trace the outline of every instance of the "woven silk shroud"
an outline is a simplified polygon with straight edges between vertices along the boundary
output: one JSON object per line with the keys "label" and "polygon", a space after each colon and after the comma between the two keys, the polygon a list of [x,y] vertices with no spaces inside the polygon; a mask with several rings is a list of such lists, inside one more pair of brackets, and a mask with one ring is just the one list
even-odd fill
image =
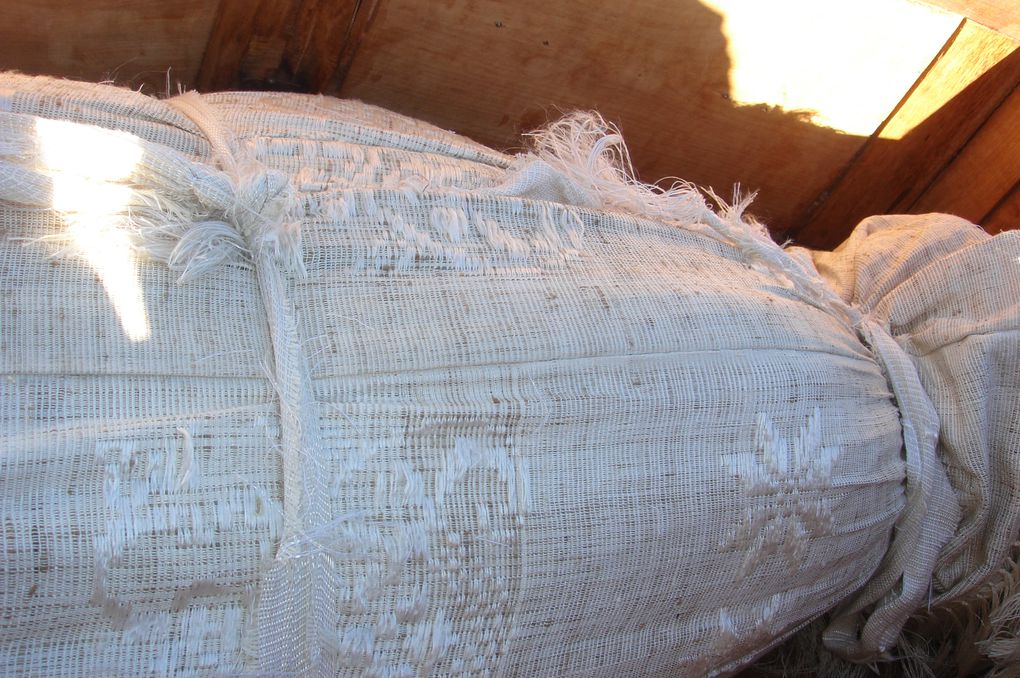
{"label": "woven silk shroud", "polygon": [[696,675],[734,670],[818,615],[835,610],[825,641],[846,656],[865,660],[890,647],[907,615],[930,602],[964,597],[1000,566],[1018,531],[1017,425],[1020,240],[1012,233],[994,238],[947,216],[866,221],[836,253],[783,252],[733,208],[714,212],[686,186],[664,194],[625,181],[617,137],[578,116],[538,138],[534,153],[512,157],[371,106],[319,97],[254,93],[152,99],[113,88],[6,74],[0,82],[0,673],[11,675],[240,675],[299,676],[556,675]]}

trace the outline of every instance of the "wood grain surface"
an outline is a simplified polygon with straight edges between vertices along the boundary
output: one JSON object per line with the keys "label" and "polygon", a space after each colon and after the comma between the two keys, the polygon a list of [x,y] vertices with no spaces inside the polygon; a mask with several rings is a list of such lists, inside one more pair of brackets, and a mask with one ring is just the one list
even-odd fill
{"label": "wood grain surface", "polygon": [[[513,150],[521,147],[520,134],[569,109],[595,109],[620,126],[642,179],[649,181],[678,176],[728,196],[735,183],[759,195],[751,210],[778,232],[791,228],[856,154],[868,137],[817,126],[809,111],[733,101],[731,89],[735,53],[726,31],[733,18],[694,0],[595,1],[582,3],[552,3],[541,0],[446,0],[424,4],[415,0],[381,0],[340,92],[429,121],[495,147]],[[874,96],[874,81],[898,78],[903,87],[870,122],[869,133],[878,126],[951,35],[955,22],[937,30],[883,24],[880,4],[861,3],[841,9],[842,23],[807,26],[805,11],[814,6],[804,0],[773,2],[774,18],[759,31],[764,48],[780,43],[793,46],[775,68],[808,69],[821,89],[850,88],[860,100]],[[923,56],[900,73],[904,60],[891,58],[900,50],[919,49]],[[872,51],[866,62],[844,56],[864,38]],[[846,24],[871,27],[865,37],[846,30]],[[826,47],[821,53],[796,49],[801,43]],[[730,3],[732,11],[740,11],[740,3]]]}
{"label": "wood grain surface", "polygon": [[[960,171],[942,175],[1020,82],[1020,52],[1015,41],[967,20],[937,60],[839,178],[823,195],[807,218],[785,234],[803,245],[822,248],[836,246],[859,220],[874,214],[932,211],[937,202],[940,210],[965,216],[974,212],[947,199],[954,193],[959,196],[972,188],[978,177],[964,177]],[[1012,110],[1004,111],[996,128],[1006,132],[1011,122],[1016,128],[1020,121]],[[918,202],[940,175],[941,188],[926,204]],[[1020,159],[1020,147],[1006,143],[1001,150],[1012,153],[1011,164]],[[1003,190],[1000,181],[988,190]],[[976,222],[985,216],[984,212],[972,217]],[[1020,175],[1007,182],[1007,190]]]}
{"label": "wood grain surface", "polygon": [[[1020,177],[1020,92],[1015,83],[1012,92],[988,118],[981,127],[932,183],[911,208],[912,212],[950,212],[981,224],[998,205],[1001,199],[1012,191]],[[1020,67],[1016,78],[1020,82]]]}
{"label": "wood grain surface", "polygon": [[989,233],[997,233],[1005,230],[1020,229],[1020,181],[1018,181],[1007,195],[1003,197],[991,212],[982,220],[982,224]]}
{"label": "wood grain surface", "polygon": [[[521,134],[570,109],[595,109],[621,128],[642,180],[679,177],[728,197],[735,185],[758,194],[751,210],[779,236],[818,248],[837,245],[860,219],[871,214],[938,209],[981,220],[996,229],[1015,222],[1018,174],[1020,52],[1013,36],[1020,5],[1012,0],[928,0],[940,10],[902,0],[863,0],[834,7],[811,0],[775,0],[766,8],[739,0],[589,0],[561,3],[538,0],[111,0],[0,2],[0,68],[127,85],[154,94],[177,93],[179,86],[201,90],[260,89],[331,93],[364,100],[425,120],[510,152],[522,149]],[[739,85],[740,74],[760,60],[761,74],[777,84],[775,95],[748,99]],[[848,112],[857,114],[855,130],[824,126]],[[815,86],[819,104],[789,89],[806,83]],[[835,101],[849,111],[820,110]],[[943,9],[973,17],[963,22]]]}
{"label": "wood grain surface", "polygon": [[195,86],[201,91],[232,89],[268,89],[311,92],[320,92],[327,88],[351,44],[351,30],[362,3],[358,0],[221,0],[212,32]]}
{"label": "wood grain surface", "polygon": [[62,0],[35,0],[31,2],[4,0],[0,4],[0,68],[34,74],[48,74],[95,82],[106,81],[152,93],[177,93],[178,84],[192,87],[210,32],[219,0],[89,0],[81,2]]}

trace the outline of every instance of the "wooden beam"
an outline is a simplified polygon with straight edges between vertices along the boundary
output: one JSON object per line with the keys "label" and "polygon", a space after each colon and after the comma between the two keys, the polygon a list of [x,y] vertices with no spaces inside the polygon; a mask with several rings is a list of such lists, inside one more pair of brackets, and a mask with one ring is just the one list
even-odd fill
{"label": "wooden beam", "polygon": [[356,5],[349,29],[343,40],[342,49],[334,73],[321,89],[322,93],[339,96],[355,57],[359,50],[363,41],[375,19],[377,11],[384,0],[356,0]]}
{"label": "wooden beam", "polygon": [[1015,41],[967,20],[951,41],[893,113],[857,155],[840,177],[820,198],[804,220],[785,234],[800,244],[818,248],[829,248],[839,244],[860,220],[869,215],[909,211],[929,186],[961,151],[986,121],[1020,82],[1020,51]]}
{"label": "wooden beam", "polygon": [[204,92],[240,87],[300,91],[322,91],[332,82],[338,67],[347,56],[352,27],[362,4],[361,0],[221,0],[212,31],[199,72],[197,87]]}
{"label": "wooden beam", "polygon": [[1020,229],[1020,180],[1013,188],[987,216],[982,219],[982,225],[989,233],[996,233],[1006,230]]}
{"label": "wooden beam", "polygon": [[216,15],[194,86],[201,91],[213,91],[231,88],[236,86],[242,62],[247,53],[254,34],[256,21],[262,2],[255,0],[220,0]]}
{"label": "wooden beam", "polygon": [[303,91],[322,92],[330,85],[352,36],[352,29],[361,4],[361,0],[306,0],[301,2],[293,34],[284,52],[281,67],[281,77],[288,78]]}
{"label": "wooden beam", "polygon": [[[1012,93],[993,113],[969,142],[909,209],[911,213],[944,212],[960,216],[976,223],[982,222],[1013,189],[1020,177],[1020,88],[1015,88]],[[1016,76],[1020,79],[1020,68]]]}

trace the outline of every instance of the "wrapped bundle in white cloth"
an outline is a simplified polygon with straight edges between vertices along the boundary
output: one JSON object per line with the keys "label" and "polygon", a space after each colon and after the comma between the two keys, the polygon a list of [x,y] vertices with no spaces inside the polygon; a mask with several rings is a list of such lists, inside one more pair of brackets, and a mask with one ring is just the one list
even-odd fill
{"label": "wrapped bundle in white cloth", "polygon": [[867,661],[892,646],[906,617],[923,606],[966,597],[1002,565],[1018,533],[1017,413],[1020,408],[1020,237],[988,235],[949,216],[880,218],[865,222],[837,253],[782,250],[734,207],[713,211],[690,186],[658,191],[630,181],[620,140],[594,116],[571,116],[537,136],[533,152],[514,158],[371,106],[319,97],[254,93],[182,96],[162,101],[107,87],[4,74],[0,79],[0,512],[2,523],[0,672],[6,675],[533,676],[697,675],[735,670],[824,612],[834,611],[825,642],[844,656]]}

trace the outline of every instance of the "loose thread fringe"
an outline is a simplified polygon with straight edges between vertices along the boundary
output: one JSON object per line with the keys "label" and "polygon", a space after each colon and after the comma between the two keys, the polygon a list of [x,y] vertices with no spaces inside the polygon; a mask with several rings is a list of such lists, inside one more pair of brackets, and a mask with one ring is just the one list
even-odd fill
{"label": "loose thread fringe", "polygon": [[[283,180],[271,181],[262,175],[253,176],[240,186],[223,172],[196,163],[178,153],[122,132],[64,121],[45,121],[0,114],[0,127],[6,135],[0,146],[0,200],[28,208],[54,209],[61,213],[69,229],[41,238],[56,245],[58,256],[81,254],[106,237],[124,238],[136,254],[164,262],[184,280],[197,276],[233,259],[248,257],[251,241],[291,257],[300,248],[300,232],[293,223],[290,195]],[[88,148],[103,148],[125,156],[125,168],[115,176],[99,174],[74,150],[61,154],[46,151],[65,139],[76,139]],[[259,231],[258,238],[249,238],[241,224]],[[278,228],[261,228],[285,215]]]}
{"label": "loose thread fringe", "polygon": [[[820,280],[817,273],[786,253],[781,246],[772,240],[766,227],[745,212],[756,195],[742,195],[738,184],[729,203],[709,189],[700,190],[691,183],[677,179],[667,188],[638,180],[621,132],[596,112],[574,112],[528,135],[532,149],[530,154],[520,157],[515,171],[497,191],[517,195],[542,197],[535,178],[554,172],[559,183],[555,191],[568,200],[576,195],[576,205],[626,213],[642,218],[672,224],[685,229],[701,233],[730,245],[745,255],[751,266],[784,278],[804,301],[830,314],[856,330],[862,318]],[[716,205],[714,210],[706,196]]]}
{"label": "loose thread fringe", "polygon": [[869,665],[854,664],[836,656],[823,646],[822,636],[827,620],[818,620],[791,637],[784,644],[749,668],[743,675],[750,677],[833,676],[840,678],[864,678],[877,675],[893,678],[956,678],[962,676],[984,676],[992,678],[1012,678],[1020,676],[1020,542],[1016,542],[1010,557],[991,579],[966,599],[920,612],[909,621],[900,636],[890,660]]}
{"label": "loose thread fringe", "polygon": [[[693,184],[678,179],[668,188],[644,183],[637,179],[624,139],[617,128],[604,120],[598,112],[574,112],[527,135],[534,155],[564,176],[584,195],[589,205],[641,216],[653,220],[664,221],[698,229],[711,212],[703,196]],[[767,236],[765,229],[751,219],[739,224],[740,228],[751,228],[760,236]],[[737,216],[750,201],[737,198]]]}

